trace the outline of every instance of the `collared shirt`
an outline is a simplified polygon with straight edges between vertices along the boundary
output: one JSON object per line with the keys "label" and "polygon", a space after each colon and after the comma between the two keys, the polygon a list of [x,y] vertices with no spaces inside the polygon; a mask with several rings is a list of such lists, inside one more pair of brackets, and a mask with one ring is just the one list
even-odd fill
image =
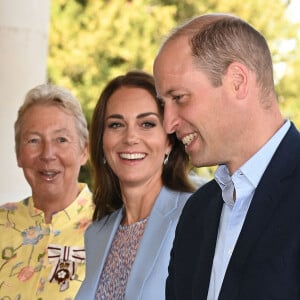
{"label": "collared shirt", "polygon": [[74,299],[76,294],[85,275],[84,231],[91,222],[93,211],[92,196],[86,184],[79,184],[81,193],[68,207],[52,216],[52,220],[50,224],[45,223],[44,212],[34,207],[32,196],[20,202],[3,204],[0,208],[0,299],[36,300]]}
{"label": "collared shirt", "polygon": [[[215,178],[222,190],[222,195],[224,202],[221,215],[217,240],[211,275],[207,300],[217,300],[219,295],[226,270],[245,219],[248,209],[250,205],[256,188],[261,178],[277,148],[290,127],[290,121],[286,121],[283,125],[263,147],[244,164],[231,176],[225,165],[220,165],[215,173]],[[235,189],[235,199],[232,197]]]}

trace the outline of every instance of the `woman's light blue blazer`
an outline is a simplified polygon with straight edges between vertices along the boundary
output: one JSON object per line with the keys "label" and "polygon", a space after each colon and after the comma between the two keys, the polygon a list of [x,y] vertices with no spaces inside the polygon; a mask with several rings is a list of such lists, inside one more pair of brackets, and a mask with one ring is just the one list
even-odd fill
{"label": "woman's light blue blazer", "polygon": [[[142,238],[128,279],[125,296],[125,300],[165,300],[165,282],[167,277],[169,260],[177,223],[183,207],[187,200],[191,194],[173,191],[163,186],[157,198],[150,215]],[[109,216],[91,224],[88,228],[85,234],[86,262],[86,277],[75,299],[78,300],[94,300],[100,277],[115,234],[121,221],[123,213],[121,208]]]}

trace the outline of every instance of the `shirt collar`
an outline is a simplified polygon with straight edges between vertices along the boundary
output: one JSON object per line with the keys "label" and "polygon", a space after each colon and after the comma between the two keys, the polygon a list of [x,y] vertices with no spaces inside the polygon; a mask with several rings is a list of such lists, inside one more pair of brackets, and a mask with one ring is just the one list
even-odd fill
{"label": "shirt collar", "polygon": [[[64,222],[66,221],[64,217],[62,216],[66,216],[67,220],[72,218],[74,217],[85,207],[89,208],[93,206],[92,199],[92,195],[86,183],[78,183],[80,192],[74,201],[67,207],[61,211],[58,212],[52,215],[52,223],[57,219],[62,218],[60,219]],[[31,216],[34,217],[38,217],[44,218],[44,212],[34,206],[34,202],[31,196],[29,199],[29,211]]]}
{"label": "shirt collar", "polygon": [[289,129],[291,124],[288,119],[275,134],[271,138],[264,146],[247,161],[241,166],[240,171],[245,175],[246,175],[249,180],[253,185],[256,188],[262,176],[273,156],[276,150]]}
{"label": "shirt collar", "polygon": [[239,176],[237,175],[241,173],[248,179],[255,189],[257,186],[266,168],[280,143],[289,129],[291,124],[288,119],[282,126],[270,139],[266,144],[247,161],[231,176],[228,169],[226,165],[219,165],[216,171],[214,176],[216,181],[219,185],[222,190],[223,199],[227,203],[231,205],[233,201],[231,196],[232,194],[233,186],[232,177]]}

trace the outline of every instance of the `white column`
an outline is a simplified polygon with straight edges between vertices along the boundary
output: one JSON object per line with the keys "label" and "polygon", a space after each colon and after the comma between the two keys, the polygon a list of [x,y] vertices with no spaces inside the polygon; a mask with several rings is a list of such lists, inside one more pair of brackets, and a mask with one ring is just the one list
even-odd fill
{"label": "white column", "polygon": [[50,10],[50,0],[0,0],[0,150],[0,204],[13,201],[18,201],[31,194],[30,188],[25,179],[22,170],[17,167],[14,145],[14,131],[13,127],[16,119],[18,109],[22,102],[27,91],[36,85],[46,82],[46,64],[48,41],[48,33]]}

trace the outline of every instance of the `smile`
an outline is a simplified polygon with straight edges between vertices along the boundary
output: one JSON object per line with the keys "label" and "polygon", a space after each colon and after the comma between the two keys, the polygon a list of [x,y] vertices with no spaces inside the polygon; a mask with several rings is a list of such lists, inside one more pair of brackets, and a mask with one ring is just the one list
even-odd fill
{"label": "smile", "polygon": [[146,154],[142,153],[121,153],[119,154],[120,158],[130,160],[138,160],[142,159],[146,157]]}
{"label": "smile", "polygon": [[188,135],[187,135],[182,138],[182,142],[185,146],[186,147],[190,145],[193,140],[197,137],[197,134],[196,133],[192,133]]}
{"label": "smile", "polygon": [[45,176],[47,180],[50,180],[54,178],[59,172],[55,171],[40,171],[40,173],[44,178]]}

